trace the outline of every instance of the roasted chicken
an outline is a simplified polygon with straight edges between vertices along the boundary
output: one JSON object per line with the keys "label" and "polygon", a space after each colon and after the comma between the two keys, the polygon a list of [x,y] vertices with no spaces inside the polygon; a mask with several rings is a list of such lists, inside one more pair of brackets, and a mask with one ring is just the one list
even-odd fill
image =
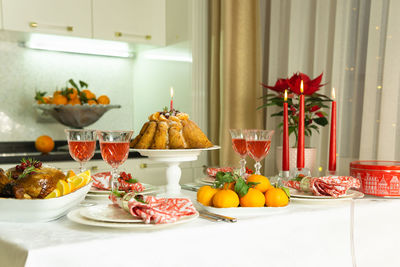
{"label": "roasted chicken", "polygon": [[55,189],[57,184],[60,179],[66,179],[64,173],[59,170],[52,168],[42,167],[40,163],[40,167],[36,168],[32,166],[27,172],[26,169],[17,168],[13,168],[9,170],[5,173],[0,171],[0,197],[14,197],[19,199],[28,198],[44,198],[51,192]]}

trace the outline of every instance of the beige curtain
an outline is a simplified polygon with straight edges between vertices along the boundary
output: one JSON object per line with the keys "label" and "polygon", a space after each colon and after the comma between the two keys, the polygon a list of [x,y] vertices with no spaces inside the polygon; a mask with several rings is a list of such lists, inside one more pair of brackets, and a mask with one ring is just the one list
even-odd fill
{"label": "beige curtain", "polygon": [[263,111],[255,109],[262,104],[259,98],[262,94],[260,86],[261,76],[260,43],[260,17],[258,0],[210,0],[209,4],[210,8],[210,72],[209,101],[210,105],[209,120],[209,134],[212,141],[221,146],[221,150],[211,154],[211,164],[225,166],[237,165],[239,159],[232,150],[229,128],[263,128]]}
{"label": "beige curtain", "polygon": [[[345,175],[349,173],[349,162],[359,159],[372,159],[400,160],[400,106],[398,105],[400,97],[400,82],[399,78],[400,68],[400,18],[396,13],[400,8],[400,1],[390,0],[326,0],[322,1],[308,0],[268,0],[261,11],[266,14],[263,24],[267,35],[263,53],[264,63],[268,70],[263,78],[264,83],[274,84],[277,78],[290,76],[295,72],[300,71],[314,77],[324,72],[323,82],[328,84],[321,91],[328,96],[333,86],[337,90],[338,116],[337,134],[338,140],[338,173]],[[312,138],[306,140],[306,144],[317,148],[317,160],[314,175],[324,175],[328,162],[329,126],[322,128],[320,135],[313,134]],[[267,116],[267,128],[276,128],[282,118],[271,118]],[[268,174],[277,174],[275,160],[268,160],[267,165]],[[272,144],[280,146],[282,138],[280,134],[276,134]],[[275,148],[271,147],[271,153],[275,153]]]}

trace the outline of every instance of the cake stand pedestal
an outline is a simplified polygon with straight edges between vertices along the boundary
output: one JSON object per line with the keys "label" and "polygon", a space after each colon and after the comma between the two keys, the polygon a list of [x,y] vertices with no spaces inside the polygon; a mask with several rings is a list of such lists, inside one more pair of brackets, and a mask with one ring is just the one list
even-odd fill
{"label": "cake stand pedestal", "polygon": [[181,187],[179,183],[181,176],[182,171],[179,165],[183,162],[193,161],[197,160],[202,151],[205,151],[219,149],[221,148],[218,146],[214,146],[210,148],[200,149],[167,149],[163,150],[155,149],[133,149],[138,152],[143,156],[147,156],[152,161],[165,163],[167,165],[166,172],[166,177],[165,196],[177,196],[181,195]]}

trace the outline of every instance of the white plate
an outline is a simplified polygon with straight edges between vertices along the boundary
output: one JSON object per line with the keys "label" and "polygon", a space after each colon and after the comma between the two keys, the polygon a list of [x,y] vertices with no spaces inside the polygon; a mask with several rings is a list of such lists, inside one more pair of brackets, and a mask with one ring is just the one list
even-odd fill
{"label": "white plate", "polygon": [[193,215],[184,217],[174,223],[158,224],[133,223],[104,222],[91,220],[84,217],[79,214],[81,209],[77,209],[72,211],[67,214],[67,218],[72,221],[81,224],[85,225],[102,227],[115,228],[126,228],[137,229],[154,230],[177,225],[185,223],[189,223],[198,218],[199,214],[197,213]]}
{"label": "white plate", "polygon": [[92,185],[90,182],[89,184],[67,195],[55,198],[47,199],[22,199],[4,198],[0,198],[0,221],[25,222],[29,223],[34,222],[45,222],[57,219],[64,215],[72,208],[84,200],[87,193]]}
{"label": "white plate", "polygon": [[285,211],[285,210],[290,204],[284,207],[247,207],[225,208],[218,208],[207,206],[202,205],[201,203],[197,202],[202,208],[209,212],[218,214],[232,217],[243,216],[256,216],[272,214],[276,214]]}
{"label": "white plate", "polygon": [[[110,194],[110,190],[106,190],[98,189],[93,186],[89,191],[89,193],[94,194],[102,195],[106,195]],[[157,187],[149,184],[146,184],[142,183],[142,184],[145,188],[146,189],[142,192],[139,192],[139,194],[149,194],[149,192],[153,192],[157,191]],[[124,191],[120,191],[118,192],[122,192]]]}
{"label": "white plate", "polygon": [[357,198],[361,198],[365,195],[364,194],[358,191],[352,190],[348,190],[345,195],[339,196],[338,198],[334,198],[330,196],[317,196],[302,192],[298,190],[291,188],[289,188],[291,197],[294,198],[298,198],[311,199],[316,200],[314,199],[325,200],[343,200]]}
{"label": "white plate", "polygon": [[108,222],[131,223],[141,223],[142,221],[141,219],[132,215],[123,209],[112,204],[102,204],[104,205],[99,205],[82,208],[80,210],[80,215],[88,219],[98,221]]}
{"label": "white plate", "polygon": [[215,184],[213,183],[217,180],[215,178],[211,177],[203,177],[205,178],[201,178],[200,180],[202,183],[211,184]]}
{"label": "white plate", "polygon": [[220,146],[214,146],[209,148],[191,149],[132,149],[135,151],[139,152],[142,156],[146,156],[150,158],[196,158],[197,160],[197,156],[203,151],[213,150],[220,149]]}

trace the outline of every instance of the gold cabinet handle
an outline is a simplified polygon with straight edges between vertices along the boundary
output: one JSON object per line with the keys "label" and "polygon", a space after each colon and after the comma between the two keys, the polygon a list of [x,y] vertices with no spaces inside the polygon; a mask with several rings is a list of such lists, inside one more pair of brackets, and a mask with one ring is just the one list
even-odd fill
{"label": "gold cabinet handle", "polygon": [[[40,24],[41,29],[42,28],[55,29],[60,29],[64,30],[64,29],[68,31],[68,32],[72,32],[73,30],[73,26],[66,26],[50,25]],[[34,28],[39,28],[39,24],[36,22],[29,22],[29,27]]]}
{"label": "gold cabinet handle", "polygon": [[140,168],[142,169],[147,168],[147,164],[146,163],[142,163],[141,165],[140,163]]}
{"label": "gold cabinet handle", "polygon": [[98,166],[93,166],[90,168],[93,172],[94,171],[98,170]]}
{"label": "gold cabinet handle", "polygon": [[120,37],[124,36],[138,38],[144,38],[146,40],[151,40],[152,38],[152,36],[150,35],[146,35],[134,34],[128,33],[116,32],[114,33],[115,37]]}

